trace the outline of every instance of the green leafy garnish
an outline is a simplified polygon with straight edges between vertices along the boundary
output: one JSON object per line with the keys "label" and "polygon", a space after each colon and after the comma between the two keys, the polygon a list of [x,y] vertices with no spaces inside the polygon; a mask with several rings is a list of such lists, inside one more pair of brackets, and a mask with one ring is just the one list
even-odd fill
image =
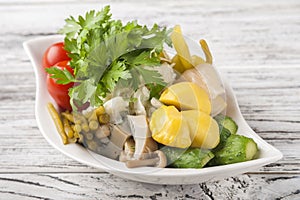
{"label": "green leafy garnish", "polygon": [[77,20],[72,16],[65,20],[66,24],[59,32],[65,35],[65,48],[69,53],[70,61],[70,65],[74,70],[75,77],[71,76],[67,72],[51,68],[47,72],[49,73],[61,83],[76,82],[75,86],[69,90],[72,108],[76,110],[74,103],[81,105],[89,101],[92,106],[98,106],[102,104],[105,97],[114,90],[117,85],[121,84],[126,87],[130,87],[135,90],[142,84],[148,84],[166,86],[161,76],[162,75],[152,67],[160,64],[160,60],[158,55],[162,52],[164,44],[171,45],[170,39],[168,35],[170,30],[162,28],[155,24],[152,28],[139,25],[136,21],[128,22],[124,26],[120,20],[112,20],[110,12],[110,7],[106,6],[100,12],[91,11],[87,12],[85,16],[79,16]]}
{"label": "green leafy garnish", "polygon": [[165,88],[165,85],[158,84],[152,83],[150,84],[145,85],[147,86],[147,87],[150,91],[150,100],[153,97],[157,99],[159,99],[161,91]]}
{"label": "green leafy garnish", "polygon": [[116,81],[117,83],[120,78],[127,80],[132,77],[128,70],[126,70],[126,66],[125,63],[121,62],[117,62],[116,64],[113,64],[111,69],[105,73],[102,77],[102,81],[103,83],[110,92],[112,92],[116,85]]}
{"label": "green leafy garnish", "polygon": [[55,67],[47,68],[45,69],[47,73],[49,73],[51,78],[57,79],[56,80],[56,82],[59,84],[67,84],[73,82],[75,82],[75,79],[71,73],[66,69],[62,70],[54,66]]}

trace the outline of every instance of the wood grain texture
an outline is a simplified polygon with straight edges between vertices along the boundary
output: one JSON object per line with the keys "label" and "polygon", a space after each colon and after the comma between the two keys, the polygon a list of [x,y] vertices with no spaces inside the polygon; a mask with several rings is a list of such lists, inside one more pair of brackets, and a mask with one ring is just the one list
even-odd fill
{"label": "wood grain texture", "polygon": [[86,10],[93,9],[99,9],[104,5],[110,3],[115,18],[126,20],[138,19],[141,23],[152,24],[156,22],[163,25],[181,24],[184,32],[188,36],[196,40],[202,38],[207,39],[214,55],[215,59],[215,63],[219,66],[225,66],[229,65],[234,66],[287,65],[299,65],[300,59],[298,55],[300,54],[299,40],[300,28],[299,23],[300,17],[299,15],[300,5],[299,1],[293,1],[275,2],[270,0],[260,1],[251,1],[251,3],[239,3],[239,1],[222,1],[212,2],[191,0],[179,2],[169,1],[122,1],[101,1],[101,3],[85,3],[81,1],[74,3],[63,1],[59,4],[54,2],[49,5],[45,3],[31,3],[25,4],[20,1],[15,4],[0,4],[0,24],[1,28],[0,33],[1,38],[0,43],[0,47],[9,47],[9,52],[5,51],[5,48],[1,48],[1,55],[0,66],[6,66],[10,63],[11,69],[22,67],[22,62],[15,63],[15,60],[20,61],[28,60],[23,51],[18,51],[22,41],[42,35],[55,34],[59,28],[63,26],[65,17],[72,15],[83,14]]}
{"label": "wood grain texture", "polygon": [[[134,0],[96,1],[60,0],[48,1],[30,0],[25,2],[21,0],[0,1],[0,146],[0,199],[277,199],[300,199],[300,78],[300,22],[300,2],[296,0],[281,1],[267,0],[257,0],[249,2],[231,1],[200,1],[194,0],[180,1],[142,1]],[[181,24],[185,34],[193,39],[206,38],[214,55],[216,67],[229,79],[238,99],[242,113],[249,125],[263,138],[280,150],[284,156],[282,160],[243,175],[218,181],[193,185],[179,186],[150,185],[124,180],[79,163],[63,155],[48,144],[38,130],[34,114],[35,88],[35,79],[31,65],[22,47],[22,42],[40,36],[56,34],[57,30],[64,24],[63,19],[70,15],[82,13],[88,10],[101,8],[104,4],[111,4],[114,17],[124,20],[138,19],[140,23],[151,24],[155,22],[164,25]]]}
{"label": "wood grain texture", "polygon": [[[201,183],[201,184],[175,186],[155,185],[134,182],[127,180],[121,179],[112,175],[100,173],[87,173],[75,174],[71,173],[65,174],[56,174],[47,173],[43,174],[0,174],[0,197],[2,195],[12,199],[152,199],[205,199],[209,200],[216,199],[224,199],[228,200],[235,199],[296,199],[300,193],[299,187],[300,181],[299,176],[291,175],[282,176],[272,175],[244,175],[228,178],[221,181]],[[281,187],[287,185],[290,187]]]}

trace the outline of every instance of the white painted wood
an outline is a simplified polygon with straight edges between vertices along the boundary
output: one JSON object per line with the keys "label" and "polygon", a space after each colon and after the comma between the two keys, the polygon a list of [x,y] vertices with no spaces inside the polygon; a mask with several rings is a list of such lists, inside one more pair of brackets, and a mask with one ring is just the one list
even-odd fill
{"label": "white painted wood", "polygon": [[[300,2],[296,0],[281,1],[267,0],[258,0],[246,2],[236,1],[199,1],[195,0],[179,1],[145,1],[133,0],[127,1],[117,0],[111,1],[47,0],[43,1],[35,0],[14,0],[8,1],[0,0],[0,159],[0,199],[129,199],[276,199],[299,199],[300,165],[300,46],[299,38],[300,32]],[[98,9],[109,2],[112,6],[113,17],[125,20],[138,19],[141,23],[150,24],[155,22],[165,25],[181,24],[185,34],[194,39],[204,38],[208,41],[214,56],[216,65],[229,79],[236,93],[243,115],[252,128],[262,137],[281,151],[284,156],[282,160],[244,175],[216,182],[185,186],[160,186],[130,182],[105,173],[99,173],[99,170],[83,165],[66,157],[48,145],[39,132],[35,120],[34,114],[35,80],[32,68],[20,44],[26,40],[40,36],[54,34],[64,24],[63,19],[72,14],[83,13],[90,9]]]}
{"label": "white painted wood", "polygon": [[[115,18],[126,20],[138,19],[141,23],[150,24],[157,23],[165,25],[181,24],[185,34],[196,40],[202,38],[207,39],[215,58],[215,63],[219,66],[239,66],[280,65],[299,65],[299,56],[300,52],[299,39],[300,29],[299,22],[300,18],[299,13],[299,1],[288,1],[280,2],[267,0],[264,4],[259,1],[255,1],[252,3],[246,3],[220,1],[198,1],[194,0],[184,1],[146,1],[130,1],[111,1],[112,9]],[[63,26],[65,18],[72,14],[83,14],[86,10],[93,9],[99,9],[109,1],[102,1],[98,3],[87,3],[83,0],[76,3],[69,3],[65,1],[60,4],[54,3],[48,4],[44,3],[26,4],[19,0],[17,4],[0,4],[0,36],[0,44],[16,53],[12,54],[3,49],[1,52],[0,66],[5,66],[7,60],[12,61],[17,60],[21,61],[28,60],[24,53],[17,50],[20,48],[20,42],[35,37],[46,34],[55,34],[59,28]],[[11,66],[14,68],[20,66],[20,62],[17,66]]]}
{"label": "white painted wood", "polygon": [[58,174],[47,173],[43,174],[0,174],[0,194],[11,199],[33,199],[37,198],[42,199],[130,199],[214,199],[277,199],[297,199],[299,196],[299,187],[300,181],[299,176],[291,175],[282,176],[274,175],[243,175],[236,177],[228,178],[220,181],[189,185],[177,186],[155,185],[134,182],[127,180],[121,179],[112,175],[100,173],[86,173],[76,174],[72,173],[64,174]]}

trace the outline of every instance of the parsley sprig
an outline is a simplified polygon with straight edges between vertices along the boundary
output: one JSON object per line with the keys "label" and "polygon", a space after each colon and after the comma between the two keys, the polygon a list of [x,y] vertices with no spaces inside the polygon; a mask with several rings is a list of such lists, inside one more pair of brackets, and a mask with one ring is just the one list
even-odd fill
{"label": "parsley sprig", "polygon": [[65,35],[65,48],[69,53],[71,59],[70,64],[74,71],[74,77],[65,70],[61,70],[53,67],[47,70],[51,77],[56,78],[58,83],[65,84],[72,82],[76,82],[75,86],[69,90],[70,102],[73,108],[76,109],[74,102],[79,106],[89,101],[92,106],[98,106],[102,104],[105,97],[114,90],[117,84],[121,81],[123,86],[130,87],[135,90],[142,84],[150,85],[150,89],[162,88],[165,84],[160,74],[150,66],[156,66],[160,64],[159,54],[162,52],[164,44],[172,45],[168,36],[170,30],[160,27],[156,24],[151,28],[139,25],[136,21],[128,22],[124,26],[120,20],[112,20],[110,12],[110,7],[106,6],[100,12],[90,11],[83,16],[79,16],[77,20],[72,16],[65,20],[67,24],[58,32]]}

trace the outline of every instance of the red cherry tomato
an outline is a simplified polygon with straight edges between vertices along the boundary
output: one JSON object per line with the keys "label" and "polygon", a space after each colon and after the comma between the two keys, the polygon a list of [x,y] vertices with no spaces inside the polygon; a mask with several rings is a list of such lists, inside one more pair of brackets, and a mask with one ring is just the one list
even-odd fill
{"label": "red cherry tomato", "polygon": [[[47,85],[48,91],[49,93],[56,102],[62,109],[69,110],[70,110],[71,112],[72,108],[70,104],[70,98],[68,94],[69,88],[73,87],[74,83],[65,84],[65,85],[56,83],[56,79],[51,78],[49,74],[47,74]],[[74,73],[72,68],[68,65],[68,61],[63,61],[56,64],[54,66],[62,70],[66,69],[72,74]]]}
{"label": "red cherry tomato", "polygon": [[64,48],[64,44],[63,42],[59,42],[54,44],[49,47],[48,48],[45,52],[43,56],[43,66],[44,68],[48,68],[53,66],[57,63],[63,61],[70,60],[70,59],[67,54],[67,52]]}

